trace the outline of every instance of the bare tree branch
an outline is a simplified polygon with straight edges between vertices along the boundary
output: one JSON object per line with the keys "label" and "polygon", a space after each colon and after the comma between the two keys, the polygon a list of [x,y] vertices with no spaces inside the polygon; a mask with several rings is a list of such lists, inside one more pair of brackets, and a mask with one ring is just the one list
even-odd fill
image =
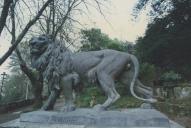
{"label": "bare tree branch", "polygon": [[[15,22],[15,10],[16,2],[13,2],[10,7],[10,10],[11,14],[10,12],[11,16],[12,28],[11,33],[12,37],[11,44],[13,45],[16,39],[16,35]],[[26,65],[26,64],[22,57],[18,48],[16,48],[15,51],[19,60],[20,64]]]}
{"label": "bare tree branch", "polygon": [[55,22],[55,13],[56,7],[54,2],[53,0],[50,10],[51,8],[52,16],[52,36],[54,34],[56,25]]}
{"label": "bare tree branch", "polygon": [[74,22],[80,24],[78,25],[83,26],[83,23],[82,25],[80,21],[79,23],[79,21],[74,19],[70,17],[68,17],[68,19]]}
{"label": "bare tree branch", "polygon": [[17,39],[16,39],[14,43],[5,54],[1,57],[0,61],[0,65],[2,65],[5,60],[10,56],[17,46],[21,41],[25,35],[31,27],[31,26],[35,24],[35,23],[39,18],[42,14],[43,12],[49,4],[51,1],[52,3],[52,0],[48,0],[42,7],[33,19],[29,21],[27,25],[26,25],[24,29],[19,35]]}
{"label": "bare tree branch", "polygon": [[11,31],[7,25],[5,23],[5,27],[10,34],[11,34]]}
{"label": "bare tree branch", "polygon": [[[55,39],[58,33],[62,28],[62,27],[67,19],[69,14],[70,14],[70,13],[72,9],[75,5],[75,2],[76,4],[77,0],[75,0],[71,3],[69,3],[67,12],[66,13],[63,19],[60,24],[60,26],[58,26],[53,36],[53,39]],[[69,2],[71,2],[70,0]]]}
{"label": "bare tree branch", "polygon": [[[40,25],[40,28],[42,32],[48,34],[47,31],[48,33],[48,29],[46,30],[43,25],[43,24],[40,19],[38,21]],[[48,28],[48,27],[47,26],[47,28]]]}
{"label": "bare tree branch", "polygon": [[[31,15],[32,13],[32,12],[28,4],[23,0],[22,1],[24,4],[28,9],[30,13]],[[19,0],[17,0],[17,1],[18,1]]]}
{"label": "bare tree branch", "polygon": [[[48,16],[46,22],[46,27],[47,29],[46,34],[50,34],[50,26],[51,28],[50,24],[51,20],[51,16],[52,14],[50,10],[49,14],[49,18]],[[45,18],[46,18],[46,17],[45,16]]]}
{"label": "bare tree branch", "polygon": [[14,1],[10,0],[4,0],[4,3],[3,8],[1,13],[0,22],[0,36],[1,34],[3,29],[6,23],[6,20],[8,15],[10,4]]}

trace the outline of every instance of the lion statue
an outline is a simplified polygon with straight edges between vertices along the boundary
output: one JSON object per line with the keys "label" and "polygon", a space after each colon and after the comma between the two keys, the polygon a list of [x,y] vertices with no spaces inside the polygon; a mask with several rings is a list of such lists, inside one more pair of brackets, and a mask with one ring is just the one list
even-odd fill
{"label": "lion statue", "polygon": [[[118,93],[115,88],[115,81],[119,80],[126,84],[130,84],[130,91],[133,96],[140,100],[148,102],[156,102],[156,100],[152,98],[152,89],[141,84],[137,78],[139,70],[139,62],[135,56],[125,52],[115,51],[117,50],[106,49],[98,51],[94,51],[73,53],[66,47],[63,42],[58,41],[54,41],[46,35],[39,35],[41,36],[34,37],[29,41],[31,56],[31,62],[32,66],[42,73],[44,78],[48,81],[51,91],[50,95],[47,101],[42,108],[44,110],[48,110],[53,109],[56,100],[62,88],[63,88],[65,99],[65,103],[62,111],[71,111],[75,109],[74,101],[72,95],[73,87],[85,80],[92,83],[96,83],[100,85],[107,97],[107,100],[102,104],[95,105],[94,108],[99,109],[105,109],[109,107],[113,103],[117,101],[121,97]],[[137,85],[136,88],[142,95],[148,98],[143,98],[135,94],[134,89],[135,84]],[[131,79],[128,78],[129,73],[129,67],[134,67],[130,77]],[[130,80],[130,83],[126,82]],[[131,64],[133,66],[128,66]]]}

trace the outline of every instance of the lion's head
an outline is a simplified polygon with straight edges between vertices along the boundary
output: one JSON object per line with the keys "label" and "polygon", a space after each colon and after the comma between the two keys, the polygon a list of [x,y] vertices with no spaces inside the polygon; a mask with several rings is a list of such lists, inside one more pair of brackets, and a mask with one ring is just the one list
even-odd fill
{"label": "lion's head", "polygon": [[31,57],[31,61],[32,67],[37,69],[38,70],[42,70],[44,69],[46,64],[48,63],[47,59],[50,53],[51,52],[47,52],[47,51],[51,45],[52,41],[53,42],[49,36],[47,35],[38,35],[40,36],[36,36],[30,39],[32,40],[29,41],[30,51]]}
{"label": "lion's head", "polygon": [[50,79],[54,79],[54,80],[59,77],[58,76],[66,74],[69,72],[71,72],[72,67],[71,60],[70,55],[71,57],[71,51],[66,48],[64,44],[66,42],[54,41],[48,36],[44,35],[40,35],[32,38],[29,43],[30,47],[31,57],[31,61],[32,67],[42,72],[45,78]]}
{"label": "lion's head", "polygon": [[48,46],[51,41],[51,40],[48,36],[44,35],[39,35],[41,36],[33,37],[29,42],[30,48],[30,52],[32,56],[38,56],[45,52],[45,50],[46,50]]}

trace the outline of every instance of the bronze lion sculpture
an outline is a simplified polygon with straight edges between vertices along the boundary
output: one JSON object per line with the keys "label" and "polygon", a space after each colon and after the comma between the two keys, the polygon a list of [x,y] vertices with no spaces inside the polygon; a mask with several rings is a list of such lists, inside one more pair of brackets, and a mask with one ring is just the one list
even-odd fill
{"label": "bronze lion sculpture", "polygon": [[[132,95],[138,99],[148,102],[155,102],[156,100],[152,98],[151,88],[143,86],[137,79],[138,74],[139,70],[139,63],[137,59],[134,55],[124,52],[108,49],[98,51],[94,51],[73,53],[67,48],[65,46],[62,42],[56,41],[52,41],[48,36],[44,35],[39,35],[41,36],[34,37],[29,41],[32,63],[31,61],[32,66],[42,73],[44,77],[48,82],[48,83],[51,88],[51,93],[47,101],[43,106],[42,109],[47,110],[53,109],[53,107],[62,87],[64,91],[65,100],[65,104],[62,111],[71,111],[75,109],[75,106],[73,102],[72,91],[72,87],[77,85],[80,82],[84,82],[82,81],[87,80],[90,82],[99,84],[103,90],[107,97],[107,100],[103,104],[99,105],[95,105],[95,108],[100,109],[105,109],[109,107],[113,103],[117,101],[121,97],[118,93],[115,88],[115,80],[126,81],[131,81],[129,83],[123,82],[126,84],[130,84],[130,91]],[[147,93],[150,95],[149,98],[142,98],[136,95],[134,91],[134,84],[138,84],[137,88],[143,95]],[[131,76],[132,76],[130,80],[129,79],[127,75],[129,71],[127,69],[130,62],[134,70]]]}

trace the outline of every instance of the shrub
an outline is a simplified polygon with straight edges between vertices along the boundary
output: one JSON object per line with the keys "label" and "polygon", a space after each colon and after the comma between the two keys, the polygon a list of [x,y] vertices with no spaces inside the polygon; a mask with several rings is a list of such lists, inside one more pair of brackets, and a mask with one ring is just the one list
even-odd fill
{"label": "shrub", "polygon": [[179,74],[174,72],[174,71],[170,71],[168,72],[164,72],[166,73],[162,74],[161,79],[163,81],[178,81],[182,79],[182,76]]}
{"label": "shrub", "polygon": [[147,63],[143,63],[142,65],[141,63],[139,76],[142,82],[147,85],[152,85],[154,80],[156,79],[156,69],[154,65]]}

